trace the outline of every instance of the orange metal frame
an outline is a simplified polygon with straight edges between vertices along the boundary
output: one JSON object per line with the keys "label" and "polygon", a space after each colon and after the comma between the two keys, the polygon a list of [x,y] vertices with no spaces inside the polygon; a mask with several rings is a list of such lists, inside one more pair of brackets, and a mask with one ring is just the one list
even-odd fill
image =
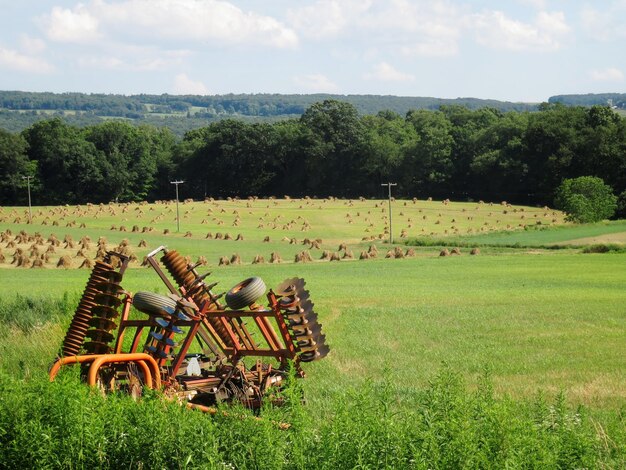
{"label": "orange metal frame", "polygon": [[55,378],[62,366],[79,363],[87,363],[91,362],[87,376],[89,385],[94,387],[97,383],[97,374],[102,365],[111,363],[120,364],[136,364],[143,370],[145,383],[150,388],[161,388],[161,379],[158,365],[154,359],[149,355],[145,353],[129,353],[127,354],[110,354],[88,355],[70,356],[62,358],[54,363],[49,372],[50,381],[54,381]]}

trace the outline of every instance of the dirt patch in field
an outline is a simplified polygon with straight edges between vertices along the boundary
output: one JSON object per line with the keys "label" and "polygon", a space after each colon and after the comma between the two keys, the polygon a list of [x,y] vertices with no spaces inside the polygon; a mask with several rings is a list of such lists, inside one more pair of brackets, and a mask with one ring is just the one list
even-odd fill
{"label": "dirt patch in field", "polygon": [[626,232],[619,232],[617,233],[607,234],[591,237],[580,238],[566,241],[560,242],[560,244],[569,245],[584,245],[603,244],[601,243],[610,244],[626,244]]}

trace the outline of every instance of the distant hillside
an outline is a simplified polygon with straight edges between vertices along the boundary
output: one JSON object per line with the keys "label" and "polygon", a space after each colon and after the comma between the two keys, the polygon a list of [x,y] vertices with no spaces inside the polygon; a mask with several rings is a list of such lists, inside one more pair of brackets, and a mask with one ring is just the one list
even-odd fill
{"label": "distant hillside", "polygon": [[236,94],[206,96],[194,95],[117,95],[74,93],[45,93],[10,91],[0,91],[0,128],[18,132],[38,120],[53,116],[61,116],[70,123],[77,125],[90,125],[103,119],[120,118],[135,122],[169,127],[181,136],[187,130],[204,126],[213,121],[228,118],[239,118],[250,122],[269,121],[298,117],[313,103],[329,99],[335,99],[351,103],[362,114],[374,114],[383,110],[391,110],[402,115],[412,109],[426,109],[433,110],[445,105],[458,105],[473,109],[488,107],[504,111],[535,111],[538,105],[531,103],[518,103],[470,98],[445,99],[426,97],[407,97],[372,95],[342,95],[320,94],[296,95],[268,94]]}
{"label": "distant hillside", "polygon": [[550,97],[548,101],[550,103],[561,103],[570,106],[584,106],[586,107],[596,105],[609,105],[622,110],[626,109],[626,93],[605,93],[603,94],[581,94],[559,95]]}

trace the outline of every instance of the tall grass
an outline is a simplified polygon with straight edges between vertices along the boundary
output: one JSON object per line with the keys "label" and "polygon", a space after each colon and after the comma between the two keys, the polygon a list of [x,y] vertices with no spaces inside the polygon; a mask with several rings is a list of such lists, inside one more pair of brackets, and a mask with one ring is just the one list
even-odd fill
{"label": "tall grass", "polygon": [[[478,388],[470,393],[460,376],[445,366],[408,402],[396,385],[388,380],[367,382],[364,387],[347,389],[331,398],[332,408],[322,413],[301,402],[300,390],[288,387],[285,407],[264,409],[259,420],[245,410],[229,408],[213,417],[189,410],[152,392],[136,402],[125,396],[104,396],[80,383],[76,377],[68,375],[53,383],[40,379],[24,381],[3,375],[0,382],[0,464],[4,468],[21,468],[26,464],[31,468],[252,468],[275,469],[335,468],[622,468],[626,463],[626,413],[615,415],[607,422],[599,423],[582,408],[569,408],[562,395],[550,404],[540,395],[533,400],[516,400],[494,396],[489,374],[484,374]],[[288,430],[280,429],[278,422],[291,424]]]}
{"label": "tall grass", "polygon": [[75,309],[76,299],[65,292],[62,297],[54,296],[44,296],[34,297],[17,294],[12,298],[8,298],[0,299],[0,338],[4,336],[13,329],[17,329],[24,333],[29,333],[35,328],[40,327],[47,323],[57,323]]}

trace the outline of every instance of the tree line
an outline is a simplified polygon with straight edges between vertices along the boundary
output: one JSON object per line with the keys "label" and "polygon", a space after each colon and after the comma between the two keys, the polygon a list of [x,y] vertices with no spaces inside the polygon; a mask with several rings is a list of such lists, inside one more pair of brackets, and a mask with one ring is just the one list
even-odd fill
{"label": "tree line", "polygon": [[626,120],[607,107],[568,107],[561,104],[543,104],[538,112],[504,112],[492,108],[470,109],[460,106],[443,106],[436,110],[409,110],[404,116],[390,110],[362,116],[351,103],[328,99],[308,107],[300,118],[268,123],[249,123],[228,118],[188,132],[179,139],[169,129],[155,126],[135,126],[123,121],[109,121],[84,127],[73,126],[58,118],[38,122],[20,132],[0,131],[0,205],[25,204],[24,175],[33,175],[33,196],[36,204],[50,204],[171,199],[174,190],[169,181],[182,178],[181,197],[198,199],[206,197],[299,196],[379,197],[385,195],[381,184],[389,181],[399,183],[395,189],[398,196],[445,198],[460,200],[500,200],[528,204],[551,204],[556,189],[563,179],[591,175],[603,179],[619,195],[626,191]]}

